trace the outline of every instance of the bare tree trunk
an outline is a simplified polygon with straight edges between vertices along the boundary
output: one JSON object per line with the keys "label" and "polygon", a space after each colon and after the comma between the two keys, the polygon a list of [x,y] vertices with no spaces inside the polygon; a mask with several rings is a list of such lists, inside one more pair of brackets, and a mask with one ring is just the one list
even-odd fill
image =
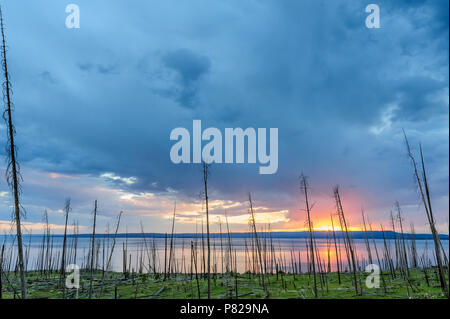
{"label": "bare tree trunk", "polygon": [[340,271],[341,273],[339,258],[338,249],[336,240],[336,236],[335,232],[333,219],[332,215],[330,216],[332,227],[332,231],[334,243],[336,256],[337,271],[338,279],[339,284],[341,284],[341,280]]}
{"label": "bare tree trunk", "polygon": [[3,20],[1,8],[0,9],[0,20],[2,36],[2,65],[5,79],[3,85],[6,108],[3,114],[3,116],[8,128],[8,136],[7,143],[9,143],[6,149],[9,161],[6,173],[7,181],[8,185],[12,188],[14,199],[14,208],[17,237],[18,254],[21,285],[21,298],[26,300],[26,281],[24,265],[23,251],[21,222],[21,207],[19,199],[20,187],[19,182],[19,178],[21,179],[19,166],[16,162],[16,148],[14,140],[15,130],[12,120],[12,113],[11,90],[7,65],[6,48]]}
{"label": "bare tree trunk", "polygon": [[348,230],[347,222],[346,222],[342,204],[339,192],[339,188],[336,186],[334,190],[334,193],[337,207],[338,213],[342,222],[346,236],[347,241],[348,249],[350,253],[351,261],[351,265],[353,272],[353,276],[355,287],[355,291],[357,295],[359,294],[358,289],[357,275],[356,274],[357,270],[354,251],[352,245],[350,236]]}
{"label": "bare tree trunk", "polygon": [[198,299],[201,299],[200,287],[198,277],[197,259],[197,253],[196,255],[197,247],[195,244],[195,251],[194,248],[194,244],[191,240],[191,250],[194,264],[195,268],[195,274],[197,289],[198,295]]}
{"label": "bare tree trunk", "polygon": [[167,273],[167,233],[165,233],[165,241],[164,258],[164,276],[163,281],[167,280],[166,279]]}
{"label": "bare tree trunk", "polygon": [[226,210],[225,212],[225,216],[227,229],[228,239],[228,247],[227,251],[229,256],[228,257],[226,265],[226,270],[228,273],[229,269],[229,263],[233,264],[232,263],[232,257],[231,252],[232,242],[231,235],[229,227],[228,219]]}
{"label": "bare tree trunk", "polygon": [[253,205],[251,197],[251,195],[249,192],[249,203],[250,207],[251,221],[253,228],[257,249],[259,260],[261,276],[261,280],[263,290],[265,290],[264,272],[263,269],[262,257],[260,243],[258,237],[254,215]]}
{"label": "bare tree trunk", "polygon": [[66,252],[67,232],[68,216],[71,209],[70,204],[70,198],[66,200],[65,207],[65,224],[63,241],[62,254],[61,264],[59,285],[63,287],[63,299],[65,299],[65,285],[63,285],[63,281],[65,274],[65,266]]}
{"label": "bare tree trunk", "polygon": [[3,289],[2,284],[2,276],[3,266],[3,262],[4,250],[5,246],[3,243],[0,255],[0,299],[2,299],[2,293]]}
{"label": "bare tree trunk", "polygon": [[374,247],[378,263],[380,270],[380,275],[383,285],[384,293],[387,293],[385,279],[383,274],[383,270],[380,259],[376,243],[374,235],[371,225],[369,221],[369,226],[371,234],[372,240]]}
{"label": "bare tree trunk", "polygon": [[111,249],[107,262],[106,267],[106,271],[108,271],[110,266],[111,261],[114,250],[115,249],[116,239],[119,228],[121,217],[123,213],[122,210],[119,214],[113,239],[113,241]]}
{"label": "bare tree trunk", "polygon": [[369,263],[372,264],[373,264],[372,254],[371,251],[369,239],[367,233],[366,223],[365,218],[364,210],[361,210],[363,223],[364,231],[364,236],[366,247],[368,253]]}
{"label": "bare tree trunk", "polygon": [[173,254],[173,247],[174,233],[174,229],[176,213],[176,203],[175,203],[173,215],[172,226],[171,233],[170,248],[169,252],[168,271],[168,275],[170,278],[171,270],[171,262]]}
{"label": "bare tree trunk", "polygon": [[302,173],[301,178],[301,189],[303,190],[305,198],[307,216],[307,220],[309,231],[309,244],[310,252],[309,256],[311,263],[311,268],[313,273],[314,287],[314,293],[316,299],[318,297],[317,282],[316,276],[315,263],[313,233],[313,228],[311,220],[310,212],[310,208],[308,196],[308,185],[306,175],[305,177]]}
{"label": "bare tree trunk", "polygon": [[409,273],[408,262],[408,261],[406,248],[404,235],[403,226],[403,219],[401,215],[401,210],[400,205],[398,201],[397,200],[395,204],[397,211],[398,215],[397,216],[399,222],[401,234],[402,246],[402,250],[401,255],[402,253],[403,262],[406,272],[408,279],[410,275]]}
{"label": "bare tree trunk", "polygon": [[223,247],[222,224],[220,217],[219,218],[219,225],[220,237],[221,255],[221,271],[223,277],[224,269],[224,262]]}
{"label": "bare tree trunk", "polygon": [[94,266],[94,261],[95,241],[95,234],[96,224],[97,204],[97,200],[95,200],[94,205],[94,217],[93,228],[91,253],[90,268],[90,278],[89,295],[89,299],[91,299],[92,295],[93,276]]}
{"label": "bare tree trunk", "polygon": [[420,192],[422,200],[423,201],[433,238],[435,249],[436,258],[438,266],[439,276],[441,287],[447,298],[449,295],[449,293],[446,280],[441,258],[441,245],[439,235],[436,229],[434,216],[432,211],[430,193],[426,172],[422,149],[420,145],[420,154],[421,160],[422,174],[423,182],[421,179],[418,171],[417,164],[413,155],[412,154],[408,140],[405,131],[404,133],[405,141],[409,158],[410,158],[414,168],[414,173]]}
{"label": "bare tree trunk", "polygon": [[205,195],[206,213],[206,217],[207,239],[207,270],[208,292],[208,299],[210,299],[210,264],[211,260],[210,255],[210,236],[209,221],[209,217],[208,196],[207,182],[208,178],[208,165],[205,163],[203,163],[203,171],[204,189]]}

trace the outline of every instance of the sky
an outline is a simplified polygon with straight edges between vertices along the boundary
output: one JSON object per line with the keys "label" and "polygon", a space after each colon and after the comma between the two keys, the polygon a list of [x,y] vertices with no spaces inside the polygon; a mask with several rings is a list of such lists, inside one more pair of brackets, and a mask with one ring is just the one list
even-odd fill
{"label": "sky", "polygon": [[[169,139],[171,130],[180,126],[192,131],[192,120],[201,120],[203,128],[278,128],[278,171],[271,175],[260,175],[256,164],[211,164],[209,181],[211,231],[218,231],[227,214],[232,231],[248,231],[248,193],[252,194],[257,224],[276,230],[302,230],[305,225],[304,201],[300,189],[299,177],[303,172],[308,178],[314,226],[318,229],[330,226],[330,216],[336,213],[332,188],[339,184],[345,212],[351,226],[361,227],[363,209],[374,229],[390,228],[389,216],[396,200],[400,203],[407,228],[413,222],[417,232],[430,232],[407,155],[402,129],[406,131],[415,153],[422,142],[431,187],[433,206],[439,230],[448,234],[449,188],[449,19],[448,0],[387,1],[253,0],[190,1],[160,0],[139,1],[35,0],[1,1],[6,29],[8,67],[12,83],[18,157],[23,178],[21,201],[26,212],[24,232],[42,233],[43,214],[46,209],[54,233],[63,231],[65,199],[70,197],[72,206],[68,224],[78,222],[81,232],[91,232],[94,200],[98,200],[98,231],[113,230],[120,210],[124,212],[120,232],[149,232],[170,232],[172,214],[176,205],[176,232],[192,232],[200,229],[205,209],[202,197],[202,168],[200,164],[174,164],[168,155],[174,142]],[[12,195],[3,177],[0,181],[0,231],[11,232]],[[71,2],[80,7],[80,29],[67,29],[65,8]],[[380,7],[380,28],[367,29],[365,8],[372,2]],[[6,145],[6,125],[0,123],[0,144]],[[6,170],[6,154],[1,146],[0,170]]]}

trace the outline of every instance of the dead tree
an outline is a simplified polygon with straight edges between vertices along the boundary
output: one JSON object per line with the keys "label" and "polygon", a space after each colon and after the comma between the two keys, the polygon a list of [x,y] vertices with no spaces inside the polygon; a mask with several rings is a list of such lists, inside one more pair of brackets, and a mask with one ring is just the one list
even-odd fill
{"label": "dead tree", "polygon": [[336,258],[337,271],[338,281],[340,285],[341,283],[341,278],[340,271],[341,273],[340,265],[338,249],[336,238],[335,230],[334,227],[333,216],[331,215],[330,217],[331,221],[332,231],[334,244],[335,248]]}
{"label": "dead tree", "polygon": [[3,289],[2,284],[2,279],[3,263],[3,259],[5,244],[3,244],[2,247],[0,255],[0,299],[2,299],[2,293]]}
{"label": "dead tree", "polygon": [[5,105],[5,109],[3,115],[7,128],[7,143],[6,150],[8,161],[6,172],[6,179],[8,184],[12,190],[14,199],[14,221],[16,225],[19,267],[21,286],[21,298],[26,300],[26,283],[23,252],[21,221],[21,213],[22,209],[19,198],[21,190],[19,181],[23,181],[20,172],[20,167],[17,161],[17,151],[14,139],[15,135],[15,128],[12,121],[13,105],[11,98],[11,85],[9,79],[8,67],[7,66],[6,45],[3,21],[2,12],[0,7],[0,21],[2,37],[2,66],[4,74],[3,91],[3,100]]}
{"label": "dead tree", "polygon": [[208,293],[208,299],[210,299],[210,276],[211,278],[210,271],[210,264],[211,260],[210,255],[210,234],[209,221],[208,190],[207,186],[208,178],[208,166],[209,165],[204,162],[203,163],[203,173],[204,191],[206,210],[206,217],[207,239],[207,271]]}
{"label": "dead tree", "polygon": [[261,281],[263,290],[266,290],[265,286],[264,275],[262,259],[261,249],[256,227],[256,223],[254,215],[253,204],[251,197],[251,195],[249,192],[249,205],[250,219],[251,223],[254,233],[257,249],[259,260],[261,276]]}
{"label": "dead tree", "polygon": [[410,275],[409,271],[407,253],[403,228],[403,218],[401,214],[401,210],[400,205],[398,201],[397,202],[396,200],[395,205],[397,212],[397,218],[399,222],[401,234],[401,244],[402,242],[401,251],[401,257],[403,260],[403,264],[406,271],[406,272],[408,279]]}
{"label": "dead tree", "polygon": [[309,256],[311,263],[311,268],[313,273],[314,287],[314,295],[316,299],[318,297],[317,282],[316,276],[314,246],[313,231],[313,227],[310,214],[311,212],[311,208],[309,203],[308,194],[308,185],[306,176],[302,174],[300,178],[301,187],[300,185],[300,187],[304,194],[305,199],[305,203],[307,215],[307,221],[309,232],[309,240],[310,256]]}
{"label": "dead tree", "polygon": [[95,243],[95,235],[96,225],[97,205],[97,200],[95,200],[94,205],[94,219],[93,224],[92,243],[90,261],[90,276],[89,295],[89,299],[91,299],[92,295],[93,281],[94,263]]}
{"label": "dead tree", "polygon": [[363,223],[364,231],[364,236],[366,247],[368,253],[369,263],[372,264],[373,264],[372,254],[371,251],[369,239],[367,234],[367,230],[364,211],[363,209],[361,210]]}
{"label": "dead tree", "polygon": [[115,232],[114,234],[113,241],[109,256],[107,262],[106,267],[106,271],[109,271],[109,267],[110,267],[112,257],[115,247],[116,243],[116,239],[120,224],[121,217],[123,213],[121,210],[118,216],[118,220],[116,226]]}
{"label": "dead tree", "polygon": [[358,288],[358,282],[356,273],[357,271],[355,256],[354,250],[352,246],[352,241],[350,236],[349,233],[348,227],[343,208],[339,192],[339,188],[337,185],[334,189],[334,193],[336,204],[338,215],[342,225],[343,225],[343,230],[345,234],[344,241],[346,240],[349,253],[350,253],[351,263],[350,267],[351,266],[353,274],[353,278],[354,282],[356,295],[360,294],[359,293]]}
{"label": "dead tree", "polygon": [[173,248],[174,242],[173,244],[174,238],[174,232],[176,213],[176,202],[175,202],[173,214],[172,225],[171,233],[169,257],[168,266],[168,277],[170,277],[171,271],[171,263],[174,252],[173,253],[174,246]]}
{"label": "dead tree", "polygon": [[[71,209],[70,204],[70,198],[68,198],[65,203],[65,207],[64,211],[65,215],[65,224],[63,241],[62,254],[61,262],[60,275],[60,280],[59,282],[61,288],[63,281],[65,274],[65,268],[66,252],[67,232],[68,217]],[[65,298],[65,286],[63,286],[63,298]]]}
{"label": "dead tree", "polygon": [[422,171],[420,175],[418,166],[414,156],[411,150],[410,145],[405,132],[403,130],[408,155],[413,165],[414,172],[414,176],[423,202],[430,228],[433,238],[435,249],[435,254],[438,266],[439,276],[441,287],[447,298],[449,295],[448,289],[441,257],[441,244],[438,232],[435,225],[435,219],[432,211],[430,190],[427,178],[423,154],[421,145],[420,150],[421,167]]}

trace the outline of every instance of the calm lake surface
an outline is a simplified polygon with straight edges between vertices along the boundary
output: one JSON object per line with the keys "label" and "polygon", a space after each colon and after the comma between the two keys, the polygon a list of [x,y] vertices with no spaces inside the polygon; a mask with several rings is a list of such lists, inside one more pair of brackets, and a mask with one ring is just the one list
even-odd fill
{"label": "calm lake surface", "polygon": [[[125,259],[128,269],[135,271],[152,272],[154,264],[157,272],[164,272],[164,255],[169,259],[170,245],[169,235],[166,252],[164,238],[127,238],[117,238],[109,269],[115,271],[123,271]],[[211,263],[212,271],[219,272],[225,271],[227,266],[235,268],[240,272],[244,272],[255,267],[254,260],[259,260],[256,247],[253,248],[252,238],[231,238],[231,244],[232,250],[230,259],[230,252],[228,238],[213,238],[211,242]],[[261,240],[262,259],[266,261],[268,271],[277,263],[288,272],[295,268],[299,271],[307,271],[308,254],[307,239],[303,238],[276,238],[272,239],[273,252],[270,252],[270,238],[265,239],[266,249],[264,249],[264,240]],[[192,256],[191,243],[196,251],[198,273],[203,270],[203,250],[206,258],[207,254],[206,237],[204,241],[204,250],[201,238],[174,238],[171,268],[178,272],[190,272]],[[336,255],[340,255],[344,269],[348,263],[342,238],[337,245],[337,254],[334,242],[326,239],[316,239],[318,254],[315,258],[321,260],[325,271],[328,266],[328,259],[332,271],[337,270]],[[91,237],[79,237],[76,242],[72,236],[67,239],[67,264],[75,263],[82,268],[88,268],[91,248]],[[43,238],[39,236],[25,236],[24,240],[28,271],[38,269],[42,261],[42,250]],[[0,245],[5,245],[3,260],[4,270],[13,270],[17,259],[16,244],[13,236],[0,236]],[[113,238],[97,238],[95,252],[96,258],[94,263],[98,269],[104,268],[110,255]],[[422,259],[435,265],[433,240],[415,240],[419,264],[422,265]],[[57,269],[60,264],[63,240],[62,236],[51,237],[48,253],[50,267]],[[368,263],[368,253],[364,239],[353,239],[357,262],[363,269]],[[376,239],[375,242],[381,264],[384,265],[386,252],[383,240]],[[387,240],[387,246],[393,259],[395,260],[395,240]],[[374,242],[370,239],[370,247],[374,264],[378,264]],[[405,240],[409,258],[411,260],[411,241]],[[448,240],[441,240],[448,257],[449,245]]]}

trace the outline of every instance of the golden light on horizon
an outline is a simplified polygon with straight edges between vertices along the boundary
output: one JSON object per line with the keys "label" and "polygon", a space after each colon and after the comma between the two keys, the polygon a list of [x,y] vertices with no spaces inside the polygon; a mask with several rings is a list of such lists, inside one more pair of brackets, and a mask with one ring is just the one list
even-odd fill
{"label": "golden light on horizon", "polygon": [[324,225],[319,227],[314,227],[314,230],[319,231],[332,231],[334,227],[334,229],[335,231],[339,231],[342,229],[338,226],[336,226],[332,227],[334,226],[328,225]]}
{"label": "golden light on horizon", "polygon": [[[294,232],[305,231],[309,231],[309,227],[295,227],[293,228],[284,228],[272,229],[272,231],[279,232]],[[313,227],[313,231],[327,231],[331,232],[333,230],[333,226],[325,223],[323,224],[317,223],[315,223],[320,225],[314,226]],[[362,227],[356,226],[349,226],[347,231],[362,231],[363,229]],[[338,225],[334,225],[334,231],[342,231],[341,227]]]}

